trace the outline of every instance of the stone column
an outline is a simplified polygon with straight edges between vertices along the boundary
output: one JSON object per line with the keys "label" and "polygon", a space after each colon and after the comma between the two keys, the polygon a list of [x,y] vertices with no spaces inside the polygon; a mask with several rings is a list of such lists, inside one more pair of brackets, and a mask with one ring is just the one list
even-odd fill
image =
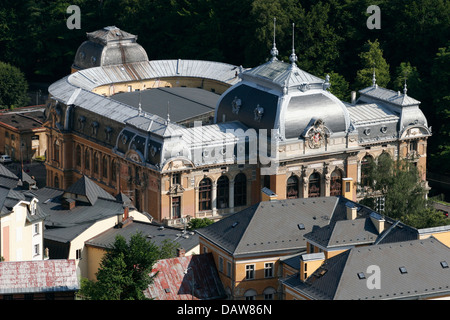
{"label": "stone column", "polygon": [[212,191],[211,198],[212,204],[212,214],[213,216],[217,215],[217,183],[218,182],[214,181],[212,183]]}
{"label": "stone column", "polygon": [[229,203],[230,213],[233,213],[234,211],[234,180],[230,180],[229,183]]}

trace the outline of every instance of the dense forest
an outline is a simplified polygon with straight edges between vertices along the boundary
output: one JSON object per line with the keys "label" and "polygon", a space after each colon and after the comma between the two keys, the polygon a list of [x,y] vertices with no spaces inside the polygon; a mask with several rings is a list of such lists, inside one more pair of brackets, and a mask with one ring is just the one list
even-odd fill
{"label": "dense forest", "polygon": [[[52,82],[69,73],[77,47],[86,39],[86,33],[113,25],[138,36],[138,41],[146,50],[150,59],[167,59],[178,58],[220,61],[247,67],[256,66],[268,60],[273,42],[273,19],[277,18],[276,41],[280,59],[287,61],[292,49],[292,23],[295,23],[295,47],[299,67],[321,77],[330,74],[333,92],[344,100],[350,100],[350,90],[359,90],[375,68],[379,84],[394,90],[401,90],[407,78],[408,94],[422,102],[421,107],[432,127],[433,135],[429,142],[429,162],[431,171],[436,168],[450,174],[450,1],[440,0],[330,0],[326,1],[300,0],[79,0],[64,1],[43,0],[2,0],[0,7],[0,60],[21,69],[28,82]],[[68,29],[65,23],[72,13],[67,13],[68,5],[78,5],[81,11],[81,29]],[[367,9],[371,4],[380,7],[381,29],[367,28]]]}

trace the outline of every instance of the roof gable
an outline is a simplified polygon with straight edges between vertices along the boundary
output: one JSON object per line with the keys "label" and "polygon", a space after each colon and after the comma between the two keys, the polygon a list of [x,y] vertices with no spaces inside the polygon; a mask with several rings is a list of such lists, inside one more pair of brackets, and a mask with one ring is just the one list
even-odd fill
{"label": "roof gable", "polygon": [[87,197],[91,205],[95,204],[98,198],[108,199],[111,200],[115,200],[115,198],[103,189],[90,179],[84,175],[66,190],[66,193],[70,193]]}

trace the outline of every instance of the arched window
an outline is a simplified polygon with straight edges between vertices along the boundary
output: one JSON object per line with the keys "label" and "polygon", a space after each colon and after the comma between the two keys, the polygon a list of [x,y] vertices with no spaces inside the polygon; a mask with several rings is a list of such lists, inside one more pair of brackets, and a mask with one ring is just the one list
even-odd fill
{"label": "arched window", "polygon": [[54,180],[54,186],[55,188],[59,188],[59,179],[57,175],[55,175]]}
{"label": "arched window", "polygon": [[60,147],[59,143],[60,144],[58,140],[55,140],[54,145],[54,160],[58,162],[60,161]]}
{"label": "arched window", "polygon": [[240,173],[235,177],[234,192],[234,205],[237,206],[245,206],[247,203],[247,179],[244,173]]}
{"label": "arched window", "polygon": [[104,178],[108,178],[108,160],[106,156],[103,156],[102,163],[102,174]]}
{"label": "arched window", "polygon": [[287,193],[286,197],[289,199],[299,198],[299,188],[298,186],[299,184],[298,178],[296,176],[292,175],[292,176],[288,178],[287,183]]}
{"label": "arched window", "polygon": [[321,177],[319,173],[315,172],[311,174],[309,178],[308,197],[320,197],[321,191]]}
{"label": "arched window", "polygon": [[98,174],[99,172],[99,161],[98,157],[99,157],[97,152],[94,153],[93,162],[93,170],[95,174]]}
{"label": "arched window", "polygon": [[87,148],[85,151],[85,169],[88,170],[90,169],[90,152]]}
{"label": "arched window", "polygon": [[114,183],[116,182],[117,174],[118,167],[117,162],[116,160],[113,160],[111,164],[111,178]]}
{"label": "arched window", "polygon": [[361,184],[363,187],[370,186],[370,176],[373,169],[374,163],[373,157],[369,155],[366,155],[361,161]]}
{"label": "arched window", "polygon": [[76,166],[81,166],[81,149],[80,145],[77,145],[76,150]]}
{"label": "arched window", "polygon": [[248,300],[255,300],[256,298],[257,293],[254,289],[250,289],[248,290],[244,293],[244,296],[247,301]]}
{"label": "arched window", "polygon": [[218,179],[217,184],[217,205],[218,209],[228,208],[229,202],[229,180],[227,176],[222,176]]}
{"label": "arched window", "polygon": [[275,295],[276,291],[273,287],[267,287],[264,291],[263,290],[264,300],[274,300]]}
{"label": "arched window", "polygon": [[210,179],[209,178],[205,178],[200,182],[199,187],[199,211],[202,211],[211,210],[211,202],[212,196],[211,198],[212,188],[212,183]]}
{"label": "arched window", "polygon": [[342,174],[340,170],[338,168],[331,173],[330,196],[337,196],[342,194]]}

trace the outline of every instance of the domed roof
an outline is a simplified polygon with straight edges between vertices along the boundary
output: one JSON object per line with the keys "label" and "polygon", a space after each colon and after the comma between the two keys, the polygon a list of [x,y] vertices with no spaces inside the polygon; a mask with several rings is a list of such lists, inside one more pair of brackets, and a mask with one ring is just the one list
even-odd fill
{"label": "domed roof", "polygon": [[250,128],[267,130],[276,129],[282,139],[300,138],[319,118],[331,133],[344,132],[350,127],[350,116],[344,104],[327,90],[330,85],[328,76],[325,81],[298,68],[294,60],[290,64],[273,59],[265,64],[244,72],[240,75],[243,81],[228,89],[222,96],[217,105],[215,118],[216,122],[240,121]]}
{"label": "domed roof", "polygon": [[129,63],[143,61],[148,61],[148,57],[146,52],[141,45],[136,42],[137,36],[123,31],[116,27],[112,26],[113,27],[107,27],[87,34],[88,40],[82,43],[78,49],[74,60],[73,67],[74,69],[78,70],[101,66]]}

